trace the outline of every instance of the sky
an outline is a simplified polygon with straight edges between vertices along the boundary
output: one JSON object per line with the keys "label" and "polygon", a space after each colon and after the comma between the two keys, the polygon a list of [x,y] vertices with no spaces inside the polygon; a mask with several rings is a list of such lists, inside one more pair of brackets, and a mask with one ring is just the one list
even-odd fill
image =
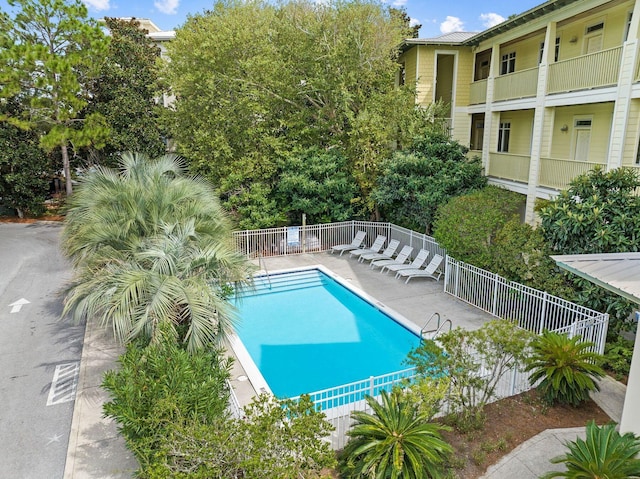
{"label": "sky", "polygon": [[[414,23],[421,24],[420,38],[429,38],[456,31],[479,32],[505,20],[509,15],[521,13],[543,2],[544,0],[413,0],[382,0],[390,5],[404,8]],[[200,13],[213,5],[214,0],[83,0],[88,7],[91,17],[98,18],[106,16],[148,18],[163,30],[172,30],[180,26],[186,21],[187,15]],[[0,9],[6,8],[6,0],[0,0]]]}

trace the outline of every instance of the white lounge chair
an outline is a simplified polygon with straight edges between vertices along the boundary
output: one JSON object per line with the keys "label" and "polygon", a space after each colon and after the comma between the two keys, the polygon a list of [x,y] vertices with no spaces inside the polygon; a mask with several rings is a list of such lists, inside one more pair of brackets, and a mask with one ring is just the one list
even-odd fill
{"label": "white lounge chair", "polygon": [[422,269],[408,269],[402,270],[397,272],[396,278],[402,277],[406,277],[408,279],[404,283],[408,283],[410,279],[420,277],[432,278],[438,282],[443,272],[439,270],[444,258],[440,255],[436,254],[429,263],[426,268]]}
{"label": "white lounge chair", "polygon": [[389,244],[385,250],[381,253],[371,253],[360,255],[359,262],[362,262],[370,260],[385,259],[392,259],[400,243],[399,240],[390,240]]}
{"label": "white lounge chair", "polygon": [[378,267],[383,268],[390,265],[398,265],[405,264],[407,260],[410,256],[413,251],[413,247],[405,245],[395,259],[381,259],[375,260],[371,262],[371,269]]}
{"label": "white lounge chair", "polygon": [[390,271],[397,272],[404,269],[418,269],[422,267],[428,258],[430,251],[423,249],[421,249],[416,256],[412,262],[408,264],[390,265],[386,266],[381,269],[381,273],[385,270]]}
{"label": "white lounge chair", "polygon": [[361,248],[355,249],[350,251],[350,257],[356,256],[360,256],[364,254],[379,253],[383,248],[386,241],[386,236],[382,235],[378,235],[373,243],[370,248]]}
{"label": "white lounge chair", "polygon": [[338,252],[338,250],[341,256],[343,252],[348,251],[355,249],[360,248],[366,236],[366,231],[358,231],[350,244],[344,244],[336,245],[331,248],[331,253]]}

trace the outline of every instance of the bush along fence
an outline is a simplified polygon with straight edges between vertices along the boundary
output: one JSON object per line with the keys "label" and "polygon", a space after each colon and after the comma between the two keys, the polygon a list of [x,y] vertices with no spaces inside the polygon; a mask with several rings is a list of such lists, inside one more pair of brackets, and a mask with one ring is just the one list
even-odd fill
{"label": "bush along fence", "polygon": [[[446,255],[446,251],[430,236],[388,223],[357,221],[275,228],[234,232],[237,250],[252,258],[329,251],[333,245],[350,243],[357,231],[365,231],[369,239],[385,234],[387,241],[395,239],[400,241],[400,248],[405,245],[413,246],[414,250],[428,249],[431,257],[436,254],[446,257],[444,291],[453,296],[498,318],[516,321],[519,326],[539,334],[545,329],[571,335],[581,335],[584,339],[595,343],[596,352],[603,353],[605,344],[609,315],[583,307],[541,291],[507,280],[496,274],[457,260]],[[402,385],[416,377],[413,368],[382,376],[367,378],[357,382],[311,393],[311,397],[317,408],[322,410],[335,428],[331,438],[332,446],[340,450],[345,445],[353,411],[372,412],[364,399],[365,395],[379,396],[381,390],[390,391],[395,385]],[[514,366],[499,382],[492,400],[519,394],[530,389],[529,374]],[[480,366],[477,374],[488,374],[484,367]],[[449,410],[445,404],[441,410]]]}

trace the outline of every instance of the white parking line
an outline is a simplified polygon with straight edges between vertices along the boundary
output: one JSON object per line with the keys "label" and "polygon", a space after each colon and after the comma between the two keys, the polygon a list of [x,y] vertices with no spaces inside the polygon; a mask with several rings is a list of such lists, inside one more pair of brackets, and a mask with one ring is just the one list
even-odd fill
{"label": "white parking line", "polygon": [[46,405],[49,406],[73,401],[75,398],[79,368],[79,361],[57,365],[54,374]]}

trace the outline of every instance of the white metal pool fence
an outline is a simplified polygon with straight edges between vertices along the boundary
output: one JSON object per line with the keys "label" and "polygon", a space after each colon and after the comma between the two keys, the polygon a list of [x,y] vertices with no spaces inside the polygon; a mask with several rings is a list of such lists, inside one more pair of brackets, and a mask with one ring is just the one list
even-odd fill
{"label": "white metal pool fence", "polygon": [[571,337],[580,334],[584,340],[595,343],[594,350],[602,355],[605,346],[609,315],[579,305],[547,293],[506,279],[495,273],[490,272],[447,256],[444,287],[446,292],[498,318],[516,321],[520,327],[541,334],[544,329],[567,334]]}
{"label": "white metal pool fence", "polygon": [[[454,259],[430,236],[388,223],[359,221],[348,221],[337,223],[275,228],[233,232],[237,250],[252,258],[263,256],[275,256],[327,251],[334,245],[350,243],[358,230],[366,231],[369,243],[378,235],[386,235],[387,241],[398,239],[401,245],[410,245],[416,251],[422,248],[429,250],[431,257],[436,254],[446,257],[444,291],[449,294],[498,318],[518,321],[519,326],[539,334],[545,329],[573,336],[579,334],[586,340],[594,342],[596,352],[604,353],[609,316],[524,285],[509,281],[496,274]],[[364,399],[365,395],[379,396],[381,390],[390,391],[394,385],[400,385],[414,376],[412,368],[383,376],[371,377],[364,380],[309,394],[319,409],[323,410],[335,428],[331,438],[333,447],[337,449],[344,447],[352,423],[351,414],[354,410],[372,412]],[[514,368],[502,378],[497,387],[494,399],[520,394],[530,389],[527,373]]]}

